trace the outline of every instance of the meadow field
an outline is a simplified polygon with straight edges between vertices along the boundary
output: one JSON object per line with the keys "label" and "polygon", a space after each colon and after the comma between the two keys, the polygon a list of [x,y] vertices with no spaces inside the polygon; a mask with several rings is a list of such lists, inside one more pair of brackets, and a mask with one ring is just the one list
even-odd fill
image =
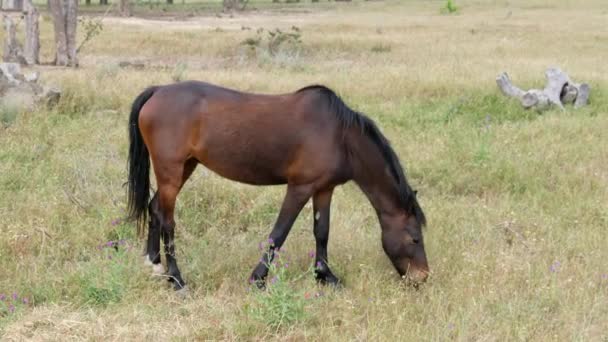
{"label": "meadow field", "polygon": [[[79,69],[38,66],[43,83],[58,85],[64,91],[57,106],[20,114],[3,108],[0,114],[0,341],[183,341],[206,340],[257,341],[608,341],[608,6],[605,1],[461,0],[455,13],[442,13],[443,1],[393,1],[264,4],[244,13],[216,14],[214,7],[175,4],[176,11],[152,18],[150,8],[139,4],[132,18],[109,16],[103,20],[103,30],[81,49]],[[137,237],[134,223],[125,221],[128,141],[128,113],[133,99],[147,86],[194,79],[257,93],[287,93],[316,82],[334,89],[350,106],[375,120],[398,154],[429,222],[423,233],[432,276],[418,289],[403,284],[382,249],[375,211],[355,184],[349,182],[334,193],[328,254],[330,265],[345,286],[338,290],[316,284],[312,275],[314,243],[310,202],[302,211],[284,246],[279,265],[269,276],[274,279],[265,293],[254,290],[247,281],[276,218],[285,188],[252,186],[230,182],[199,166],[179,195],[176,212],[177,261],[190,290],[186,296],[175,293],[169,283],[143,264],[144,239]],[[505,70],[521,88],[544,87],[544,70],[557,65],[575,80],[591,84],[590,105],[579,109],[528,111],[499,92],[494,78]],[[51,61],[54,52],[52,22],[42,14],[42,61]],[[270,41],[268,32],[278,29],[284,42]]]}

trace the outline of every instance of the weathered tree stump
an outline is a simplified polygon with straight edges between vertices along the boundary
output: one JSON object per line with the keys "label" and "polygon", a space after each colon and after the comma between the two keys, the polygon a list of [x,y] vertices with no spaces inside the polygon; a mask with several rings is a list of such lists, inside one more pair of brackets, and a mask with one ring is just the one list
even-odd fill
{"label": "weathered tree stump", "polygon": [[5,108],[9,108],[21,112],[31,110],[38,104],[54,105],[60,98],[60,90],[51,87],[47,87],[38,83],[39,74],[35,73],[28,75],[23,75],[19,64],[15,63],[0,63],[0,107]]}
{"label": "weathered tree stump", "polygon": [[544,89],[532,89],[525,91],[513,85],[508,75],[505,71],[496,78],[496,82],[503,94],[510,97],[514,97],[519,99],[523,107],[527,109],[533,108],[539,111],[546,110],[552,106],[556,106],[564,110],[564,105],[574,103],[574,107],[577,108],[587,105],[589,97],[590,89],[589,85],[585,83],[580,84],[572,82],[567,74],[558,68],[548,68],[545,73],[547,83]]}

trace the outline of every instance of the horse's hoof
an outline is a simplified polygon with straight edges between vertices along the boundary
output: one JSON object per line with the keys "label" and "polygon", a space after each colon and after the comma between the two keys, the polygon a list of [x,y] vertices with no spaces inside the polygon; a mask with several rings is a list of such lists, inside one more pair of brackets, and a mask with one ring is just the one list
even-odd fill
{"label": "horse's hoof", "polygon": [[266,285],[265,280],[261,279],[256,279],[252,281],[250,281],[250,284],[254,284],[255,285],[257,289],[264,291],[266,289]]}
{"label": "horse's hoof", "polygon": [[184,285],[183,287],[179,286],[176,283],[176,286],[174,288],[175,292],[178,297],[183,298],[189,297],[190,293],[189,289],[188,287]]}
{"label": "horse's hoof", "polygon": [[339,289],[343,287],[342,281],[338,278],[333,275],[334,274],[328,274],[330,275],[321,276],[317,277],[317,282],[323,285],[330,286],[334,288]]}
{"label": "horse's hoof", "polygon": [[181,277],[181,275],[177,275],[177,276],[169,274],[165,274],[166,277],[168,282],[173,284],[175,292],[186,288],[186,284],[185,283]]}
{"label": "horse's hoof", "polygon": [[153,264],[152,267],[152,273],[155,275],[162,275],[165,271],[163,266],[160,262],[159,264]]}

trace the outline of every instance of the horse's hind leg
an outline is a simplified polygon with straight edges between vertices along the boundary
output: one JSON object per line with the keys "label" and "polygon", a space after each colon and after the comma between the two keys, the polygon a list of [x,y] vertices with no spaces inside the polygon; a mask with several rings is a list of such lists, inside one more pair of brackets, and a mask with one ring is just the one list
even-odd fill
{"label": "horse's hind leg", "polygon": [[149,213],[149,219],[148,238],[147,243],[145,264],[153,267],[153,273],[158,274],[163,273],[163,268],[161,264],[160,247],[160,213],[158,192],[156,192],[153,197],[148,207]]}
{"label": "horse's hind leg", "polygon": [[[173,282],[176,290],[182,289],[185,285],[178,267],[175,255],[175,250],[174,235],[175,227],[174,212],[176,199],[179,192],[196,167],[199,162],[195,159],[189,159],[184,164],[180,163],[174,163],[166,164],[161,167],[155,168],[158,186],[158,190],[155,197],[158,197],[158,210],[154,213],[164,242],[164,247],[168,272],[169,280]],[[152,247],[152,253],[156,252],[155,248],[160,246],[158,234],[153,236]],[[158,252],[158,265],[160,265],[160,252]]]}

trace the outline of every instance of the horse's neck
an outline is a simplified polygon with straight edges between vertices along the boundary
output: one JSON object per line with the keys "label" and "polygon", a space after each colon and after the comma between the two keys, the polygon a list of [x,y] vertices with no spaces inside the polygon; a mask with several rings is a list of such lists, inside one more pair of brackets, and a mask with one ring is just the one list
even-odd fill
{"label": "horse's neck", "polygon": [[360,136],[354,139],[349,139],[349,146],[352,152],[351,161],[351,165],[353,172],[353,180],[360,188],[378,213],[394,213],[398,211],[400,206],[398,202],[398,191],[395,182],[390,172],[386,162],[377,146],[368,137]]}

